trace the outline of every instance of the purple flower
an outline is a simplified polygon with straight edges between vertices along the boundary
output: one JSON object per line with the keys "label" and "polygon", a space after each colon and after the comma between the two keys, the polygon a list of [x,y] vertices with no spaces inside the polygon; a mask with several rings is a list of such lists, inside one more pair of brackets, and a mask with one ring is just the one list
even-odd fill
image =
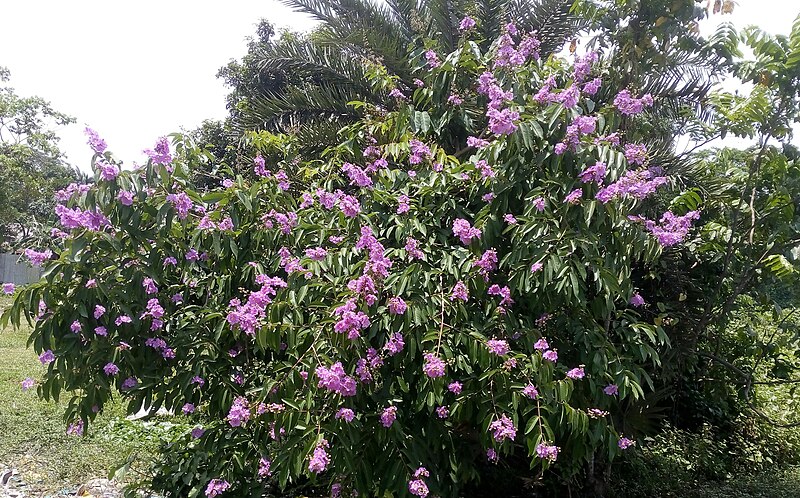
{"label": "purple flower", "polygon": [[96,166],[100,169],[100,176],[103,180],[108,181],[112,181],[116,179],[120,172],[118,167],[105,161],[101,159],[96,162]]}
{"label": "purple flower", "polygon": [[491,448],[488,448],[486,452],[486,456],[488,461],[493,462],[497,462],[498,460],[498,456],[495,450]]}
{"label": "purple flower", "polygon": [[471,29],[476,26],[476,21],[472,18],[468,16],[465,16],[460,22],[459,26],[459,30],[463,32]]}
{"label": "purple flower", "polygon": [[667,247],[678,244],[685,239],[692,224],[692,221],[699,219],[700,211],[691,211],[682,216],[675,216],[672,212],[668,211],[663,214],[658,224],[655,221],[647,220],[645,224],[646,229],[651,232],[662,246]]}
{"label": "purple flower", "polygon": [[205,490],[205,494],[207,498],[213,498],[218,496],[222,494],[230,488],[230,483],[224,480],[218,479],[212,479],[208,484]]}
{"label": "purple flower", "polygon": [[411,259],[424,259],[424,254],[419,248],[419,241],[413,238],[409,237],[406,242],[405,249]]}
{"label": "purple flower", "polygon": [[187,218],[191,209],[194,205],[192,201],[186,193],[181,192],[176,194],[168,194],[166,198],[178,212],[178,218],[182,220]]}
{"label": "purple flower", "polygon": [[467,146],[472,147],[478,148],[482,148],[488,146],[490,142],[487,140],[472,136],[467,137]]}
{"label": "purple flower", "polygon": [[417,496],[424,498],[428,496],[429,490],[425,482],[421,479],[414,479],[409,481],[408,486],[409,491],[412,495]]}
{"label": "purple flower", "polygon": [[491,339],[487,341],[487,349],[494,354],[499,356],[503,356],[509,353],[510,349],[508,342],[504,340]]}
{"label": "purple flower", "polygon": [[463,386],[461,382],[455,381],[448,385],[448,390],[452,393],[457,395],[461,393],[462,392]]}
{"label": "purple flower", "polygon": [[329,446],[327,440],[323,439],[317,444],[309,461],[309,471],[318,474],[324,471],[330,463],[330,458],[326,451]]}
{"label": "purple flower", "polygon": [[411,201],[407,195],[401,195],[398,199],[398,206],[396,212],[398,214],[403,214],[407,213],[410,209],[409,201]]}
{"label": "purple flower", "polygon": [[102,154],[107,148],[107,143],[99,135],[96,131],[88,127],[86,127],[84,131],[88,138],[87,142],[94,152],[98,154]]}
{"label": "purple flower", "polygon": [[21,386],[23,391],[26,391],[32,388],[35,384],[35,380],[30,377],[28,377],[21,382]]}
{"label": "purple flower", "polygon": [[539,458],[548,460],[552,462],[556,461],[559,452],[559,448],[554,445],[550,445],[546,443],[542,442],[536,446],[536,453]]}
{"label": "purple flower", "polygon": [[401,333],[393,333],[390,337],[384,346],[384,348],[390,356],[400,353],[404,347],[404,339]]}
{"label": "purple flower", "polygon": [[635,307],[639,307],[644,306],[645,302],[642,296],[637,292],[632,295],[632,296],[629,301],[631,305]]}
{"label": "purple flower", "polygon": [[576,380],[577,380],[581,379],[585,377],[585,374],[584,367],[582,366],[571,369],[565,375],[571,379]]}
{"label": "purple flower", "polygon": [[158,164],[169,165],[172,161],[173,158],[171,154],[169,140],[165,137],[160,137],[157,141],[154,150],[145,150],[144,153],[151,159],[154,164]]}
{"label": "purple flower", "polygon": [[266,168],[265,161],[259,153],[253,160],[254,166],[254,172],[257,176],[262,177],[267,177],[271,176],[270,172]]}
{"label": "purple flower", "polygon": [[389,300],[388,305],[388,309],[391,314],[397,315],[401,315],[405,313],[407,309],[407,305],[403,299],[399,297],[394,297]]}
{"label": "purple flower", "polygon": [[582,195],[582,189],[578,188],[569,193],[565,198],[563,202],[574,205],[579,203]]}
{"label": "purple flower", "polygon": [[426,61],[430,68],[435,68],[441,65],[440,59],[439,61],[438,56],[434,50],[429,49],[424,54]]}
{"label": "purple flower", "polygon": [[330,391],[335,392],[347,397],[356,395],[356,382],[354,378],[347,375],[344,370],[341,362],[335,362],[329,369],[321,365],[316,368],[315,373],[319,379],[318,387],[325,388]]}
{"label": "purple flower", "polygon": [[453,221],[453,231],[454,235],[458,236],[463,245],[469,245],[473,239],[480,238],[482,230],[472,227],[468,221],[460,218]]}
{"label": "purple flower", "polygon": [[445,362],[438,357],[435,353],[429,352],[424,354],[425,362],[423,366],[423,371],[428,377],[435,378],[444,376],[445,372]]}
{"label": "purple flower", "polygon": [[522,392],[527,397],[531,399],[535,399],[537,398],[539,393],[538,392],[537,388],[533,385],[531,384],[527,384],[529,385],[526,385]]}
{"label": "purple flower", "polygon": [[611,396],[613,396],[618,395],[619,389],[618,391],[618,386],[615,384],[608,384],[603,390],[604,394]]}
{"label": "purple flower", "polygon": [[132,323],[132,318],[126,315],[122,315],[122,316],[117,317],[115,321],[115,325],[119,327],[121,325],[124,323]]}
{"label": "purple flower", "polygon": [[532,203],[535,209],[540,212],[544,211],[545,207],[545,202],[543,198],[542,197],[538,197],[532,201]]}
{"label": "purple flower", "polygon": [[402,91],[397,88],[393,88],[389,93],[389,96],[398,100],[405,100],[406,98]]}
{"label": "purple flower", "polygon": [[247,422],[251,415],[247,399],[243,397],[236,397],[233,403],[226,418],[229,424],[233,427],[238,427]]}
{"label": "purple flower", "polygon": [[595,95],[599,89],[602,83],[601,78],[594,78],[594,79],[584,84],[583,88],[583,92],[589,95]]}
{"label": "purple flower", "polygon": [[493,438],[498,442],[502,442],[508,439],[514,440],[516,436],[516,429],[513,423],[513,421],[504,414],[500,418],[491,422],[488,428],[493,434]]}
{"label": "purple flower", "polygon": [[24,254],[29,260],[33,266],[41,266],[45,261],[49,260],[52,256],[52,251],[48,249],[41,252],[38,252],[32,249],[25,249]]}
{"label": "purple flower", "polygon": [[450,298],[451,302],[456,299],[459,299],[465,302],[469,300],[469,294],[468,289],[464,283],[464,282],[459,280],[455,285],[453,289]]}
{"label": "purple flower", "polygon": [[67,435],[79,436],[83,435],[84,431],[84,423],[82,419],[78,419],[76,422],[70,423],[66,431]]}
{"label": "purple flower", "polygon": [[534,348],[538,351],[544,351],[550,348],[547,340],[545,339],[547,338],[541,338],[534,344]]}
{"label": "purple flower", "polygon": [[554,350],[548,350],[543,353],[543,359],[554,363],[557,362],[558,358],[557,350],[553,349]]}
{"label": "purple flower", "polygon": [[646,146],[642,144],[629,143],[624,145],[624,154],[628,163],[642,165],[646,162],[647,158],[647,150]]}
{"label": "purple flower", "polygon": [[194,439],[198,439],[200,438],[204,435],[205,431],[202,427],[196,427],[191,430],[191,435]]}
{"label": "purple flower", "polygon": [[16,288],[14,283],[3,283],[2,285],[2,289],[3,293],[7,295],[11,295],[15,292],[15,288]]}
{"label": "purple flower", "polygon": [[453,94],[448,97],[448,103],[449,103],[455,106],[459,106],[463,103],[463,99],[459,96],[457,94]]}
{"label": "purple flower", "polygon": [[440,419],[444,419],[448,418],[449,414],[449,408],[446,406],[440,406],[436,408],[436,411],[437,415]]}
{"label": "purple flower", "polygon": [[44,352],[39,356],[39,360],[43,366],[44,365],[49,364],[55,360],[55,356],[51,350],[47,350]]}
{"label": "purple flower", "polygon": [[76,319],[70,326],[70,330],[74,333],[78,333],[82,330],[82,326],[80,322]]}
{"label": "purple flower", "polygon": [[635,115],[643,112],[645,107],[649,107],[653,105],[653,100],[651,94],[646,94],[642,97],[638,99],[632,97],[630,91],[624,88],[615,98],[614,101],[614,105],[622,115]]}
{"label": "purple flower", "polygon": [[533,273],[535,273],[539,271],[543,268],[543,263],[539,262],[538,262],[531,264],[530,271]]}
{"label": "purple flower", "polygon": [[618,447],[623,450],[625,450],[634,445],[635,445],[635,441],[632,440],[625,437],[621,437],[618,442]]}
{"label": "purple flower", "polygon": [[191,403],[186,403],[182,408],[182,412],[187,415],[193,413],[195,410],[195,405]]}
{"label": "purple flower", "polygon": [[334,417],[338,420],[344,420],[349,423],[354,419],[355,415],[354,410],[347,408],[340,408]]}
{"label": "purple flower", "polygon": [[307,257],[315,261],[321,261],[325,259],[327,255],[327,250],[321,246],[316,248],[312,248],[306,249],[305,253]]}
{"label": "purple flower", "polygon": [[390,427],[396,419],[397,411],[397,407],[391,406],[384,409],[381,414],[380,417],[381,424],[386,428]]}
{"label": "purple flower", "polygon": [[489,108],[486,114],[489,119],[488,127],[494,134],[501,135],[509,135],[516,131],[518,127],[515,123],[515,121],[519,120],[519,113],[508,108],[500,110]]}
{"label": "purple flower", "polygon": [[579,176],[582,183],[594,182],[598,184],[602,184],[604,180],[606,173],[606,166],[604,162],[598,161],[592,166],[586,168]]}
{"label": "purple flower", "polygon": [[111,362],[108,362],[103,368],[103,370],[107,376],[114,376],[118,374],[120,370],[118,366]]}
{"label": "purple flower", "polygon": [[473,266],[478,268],[478,273],[483,276],[484,280],[488,282],[490,273],[497,269],[498,260],[496,251],[492,248],[484,252],[480,259],[472,263]]}
{"label": "purple flower", "polygon": [[121,385],[122,390],[129,390],[134,388],[138,385],[138,381],[136,377],[128,377],[123,381],[122,386]]}
{"label": "purple flower", "polygon": [[509,224],[510,225],[514,225],[518,223],[517,219],[511,214],[505,214],[503,218],[505,222]]}

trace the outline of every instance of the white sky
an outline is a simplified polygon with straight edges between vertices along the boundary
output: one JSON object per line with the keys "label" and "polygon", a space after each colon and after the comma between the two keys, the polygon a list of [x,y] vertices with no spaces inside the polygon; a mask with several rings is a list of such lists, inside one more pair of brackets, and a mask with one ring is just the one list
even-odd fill
{"label": "white sky", "polygon": [[[11,84],[21,96],[37,95],[50,101],[56,109],[76,117],[79,124],[60,129],[61,146],[71,162],[87,170],[91,154],[85,143],[83,128],[87,125],[97,130],[108,142],[110,150],[127,164],[143,160],[142,150],[151,147],[158,137],[181,128],[194,129],[203,119],[224,119],[226,88],[215,76],[218,69],[233,58],[239,58],[246,53],[246,37],[254,36],[257,22],[263,16],[278,28],[306,31],[312,27],[311,20],[292,11],[275,0],[228,0],[224,2],[176,0],[140,0],[133,2],[101,0],[11,0],[3,4],[3,22],[0,28],[0,65],[11,69]],[[772,33],[788,34],[793,21],[800,11],[800,0],[739,0],[733,15],[716,15],[702,24],[702,32],[707,35],[720,21],[729,21],[739,26],[755,24]]]}

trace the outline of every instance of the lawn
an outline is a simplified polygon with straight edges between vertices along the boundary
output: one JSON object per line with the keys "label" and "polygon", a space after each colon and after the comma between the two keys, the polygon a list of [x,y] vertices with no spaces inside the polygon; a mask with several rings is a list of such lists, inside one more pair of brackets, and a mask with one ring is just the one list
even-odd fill
{"label": "lawn", "polygon": [[[86,437],[69,436],[65,434],[65,426],[62,416],[62,405],[38,400],[34,389],[23,393],[20,382],[28,376],[38,380],[45,371],[34,352],[26,348],[29,328],[16,331],[10,327],[0,331],[0,469],[12,467],[20,471],[20,476],[28,485],[26,491],[29,496],[46,497],[72,491],[88,479],[107,476],[110,470],[133,455],[138,463],[134,468],[145,469],[160,441],[177,431],[185,430],[184,426],[166,420],[144,421],[130,421],[125,418],[125,406],[119,399],[107,406],[99,416]],[[9,304],[8,298],[0,298],[0,311]],[[61,403],[69,402],[62,398]]]}

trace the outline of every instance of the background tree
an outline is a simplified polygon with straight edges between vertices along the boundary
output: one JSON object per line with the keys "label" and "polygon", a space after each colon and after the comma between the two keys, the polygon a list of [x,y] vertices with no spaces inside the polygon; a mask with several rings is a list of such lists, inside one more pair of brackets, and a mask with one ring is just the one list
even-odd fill
{"label": "background tree", "polygon": [[53,109],[49,103],[38,97],[22,97],[16,94],[13,88],[6,85],[10,78],[10,72],[5,68],[0,67],[0,121],[0,247],[17,242],[33,235],[52,214],[54,203],[53,196],[56,191],[79,178],[79,173],[67,164],[58,146],[58,138],[52,127],[74,123],[75,119]]}

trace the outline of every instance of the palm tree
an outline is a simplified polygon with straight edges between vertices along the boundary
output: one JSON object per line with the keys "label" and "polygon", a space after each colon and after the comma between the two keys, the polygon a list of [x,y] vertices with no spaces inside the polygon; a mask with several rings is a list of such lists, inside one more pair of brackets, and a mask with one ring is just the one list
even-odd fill
{"label": "palm tree", "polygon": [[384,5],[365,0],[283,0],[287,5],[322,22],[321,26],[307,37],[286,37],[276,42],[260,44],[251,53],[251,62],[261,74],[284,80],[284,84],[270,91],[252,95],[240,102],[234,112],[233,129],[238,133],[247,130],[265,130],[296,133],[303,144],[327,144],[341,126],[361,118],[361,111],[347,104],[352,101],[361,101],[381,106],[388,100],[386,90],[373,88],[367,76],[367,61],[382,65],[401,87],[412,88],[414,76],[409,54],[420,53],[425,48],[434,48],[440,53],[448,53],[455,48],[461,35],[458,28],[462,18],[469,14],[478,20],[479,44],[485,49],[501,33],[505,23],[512,21],[523,31],[535,31],[542,42],[541,53],[546,56],[559,50],[567,40],[576,36],[589,22],[570,12],[573,0],[480,0],[473,2],[446,0],[390,0]]}

